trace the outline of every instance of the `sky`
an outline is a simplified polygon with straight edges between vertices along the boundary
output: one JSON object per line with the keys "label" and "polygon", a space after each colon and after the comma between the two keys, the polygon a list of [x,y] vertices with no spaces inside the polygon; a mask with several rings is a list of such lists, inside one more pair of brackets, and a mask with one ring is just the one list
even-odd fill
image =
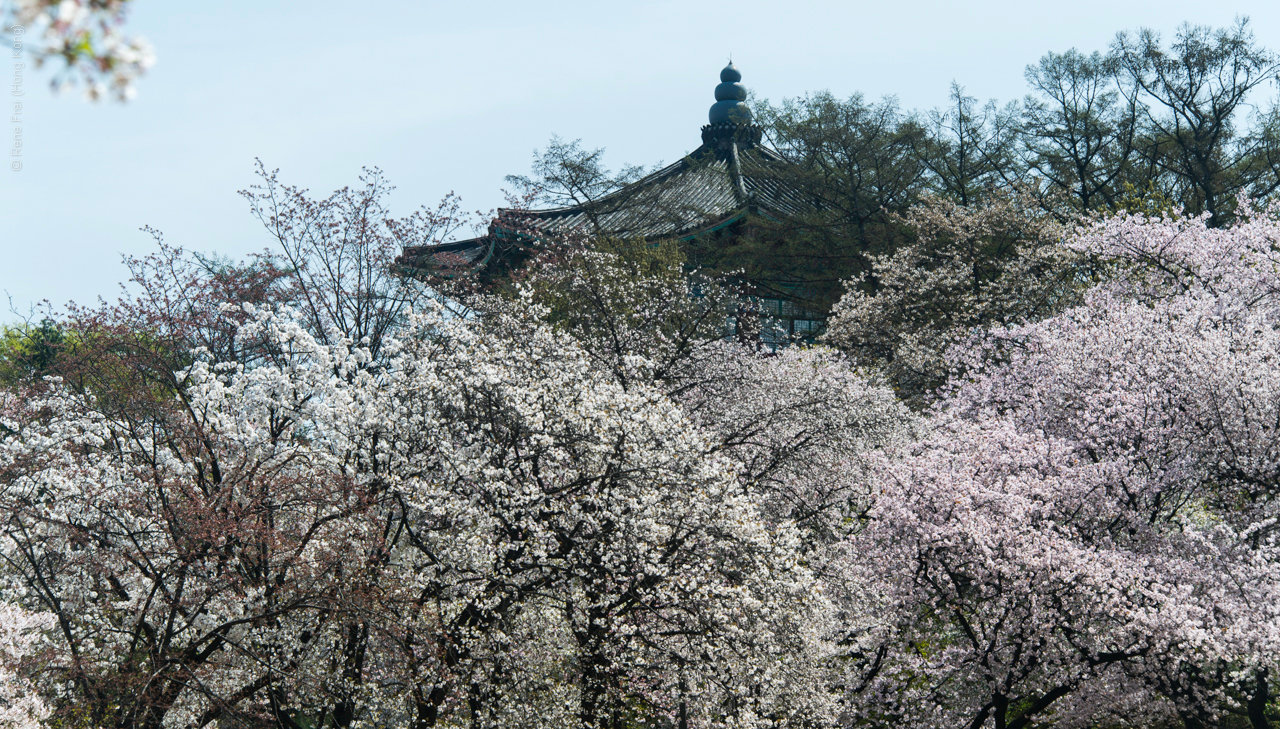
{"label": "sky", "polygon": [[1182,22],[1223,27],[1248,15],[1260,44],[1280,51],[1280,10],[1273,0],[1182,1],[1076,0],[1072,2],[891,2],[790,0],[577,2],[240,0],[166,2],[136,0],[128,28],[150,40],[158,58],[130,103],[87,102],[77,93],[54,94],[47,89],[48,72],[28,73],[23,125],[24,167],[18,172],[0,168],[0,287],[19,313],[47,298],[57,309],[71,299],[84,304],[117,297],[126,274],[120,258],[154,250],[143,225],[162,230],[167,242],[195,251],[240,257],[272,244],[237,192],[253,184],[256,158],[284,180],[320,195],[357,182],[363,166],[378,166],[396,187],[389,204],[399,216],[455,192],[468,210],[487,211],[503,204],[504,176],[528,172],[533,153],[555,135],[605,149],[608,165],[670,163],[697,147],[719,72],[731,55],[755,97],[775,101],[825,89],[843,98],[859,91],[872,100],[894,94],[903,108],[926,110],[944,104],[953,79],[979,100],[1015,101],[1026,93],[1024,69],[1048,52],[1105,50],[1117,31],[1149,26],[1169,38]]}

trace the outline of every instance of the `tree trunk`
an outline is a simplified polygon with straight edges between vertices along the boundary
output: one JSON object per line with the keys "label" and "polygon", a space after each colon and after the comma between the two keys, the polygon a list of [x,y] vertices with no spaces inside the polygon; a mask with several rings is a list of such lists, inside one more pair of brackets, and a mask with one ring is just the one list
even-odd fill
{"label": "tree trunk", "polygon": [[1271,724],[1265,715],[1269,699],[1268,668],[1262,668],[1255,671],[1256,687],[1248,702],[1248,716],[1253,729],[1271,729]]}
{"label": "tree trunk", "polygon": [[1001,693],[996,696],[994,700],[994,709],[995,729],[1007,729],[1007,716],[1009,704],[1008,697]]}

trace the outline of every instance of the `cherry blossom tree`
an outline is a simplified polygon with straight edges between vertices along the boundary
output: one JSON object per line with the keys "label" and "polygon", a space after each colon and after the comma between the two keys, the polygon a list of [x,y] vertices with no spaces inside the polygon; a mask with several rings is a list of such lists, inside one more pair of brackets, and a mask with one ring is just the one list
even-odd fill
{"label": "cherry blossom tree", "polygon": [[[762,522],[726,460],[714,457],[704,437],[665,395],[647,386],[625,389],[599,371],[573,340],[517,313],[467,321],[427,312],[385,343],[385,358],[332,332],[324,345],[293,317],[249,306],[237,336],[272,354],[250,367],[201,355],[180,374],[181,386],[144,413],[102,409],[92,392],[57,384],[6,401],[3,473],[7,574],[57,619],[48,685],[64,692],[55,714],[129,727],[233,722],[432,725],[460,712],[477,725],[502,725],[557,702],[581,726],[614,726],[631,714],[678,717],[687,724],[756,724],[823,715],[827,704],[807,675],[822,641],[810,626],[821,623],[825,602],[799,557],[789,525]],[[511,643],[518,636],[552,651],[534,656]]]}
{"label": "cherry blossom tree", "polygon": [[83,84],[86,99],[97,100],[109,94],[119,101],[126,101],[136,94],[135,81],[156,62],[150,45],[144,38],[123,34],[122,28],[131,5],[130,0],[17,0],[12,5],[6,4],[4,22],[14,32],[17,49],[25,46],[33,34],[39,33],[39,45],[34,51],[35,62],[40,66],[51,60],[60,60],[64,65],[56,71],[51,83],[55,90]]}
{"label": "cherry blossom tree", "polygon": [[1119,216],[1083,229],[1068,243],[1075,251],[1107,260],[1112,276],[1087,294],[1081,306],[1036,323],[994,329],[955,352],[967,376],[956,381],[931,418],[929,437],[880,463],[874,474],[882,491],[855,543],[875,560],[854,567],[884,589],[885,613],[894,617],[868,629],[883,636],[874,660],[859,666],[857,710],[870,719],[927,725],[1024,726],[1047,721],[1087,727],[1104,718],[1175,716],[1189,727],[1214,725],[1224,713],[1242,713],[1256,727],[1270,726],[1268,679],[1274,672],[1275,604],[1280,583],[1274,531],[1276,423],[1275,243],[1280,237],[1276,208],[1257,210],[1245,205],[1246,219],[1229,229],[1208,229],[1205,219]]}
{"label": "cherry blossom tree", "polygon": [[[379,521],[372,519],[375,495],[359,487],[342,465],[342,444],[329,440],[317,408],[338,403],[329,372],[308,368],[295,348],[279,366],[252,369],[229,381],[217,379],[209,362],[196,363],[168,406],[139,411],[100,408],[93,393],[54,387],[26,398],[7,397],[3,489],[6,574],[21,587],[29,604],[51,612],[57,620],[54,655],[42,678],[54,694],[59,720],[81,720],[95,725],[158,726],[164,722],[193,725],[258,716],[284,721],[290,679],[315,652],[332,659],[334,647],[317,645],[329,624],[351,609],[349,582],[364,583],[359,574],[343,577],[354,556],[377,555]],[[309,442],[295,436],[304,424],[314,426]]]}
{"label": "cherry blossom tree", "polygon": [[[732,313],[742,314],[742,299],[720,280],[686,272],[679,256],[660,247],[613,245],[603,249],[570,251],[535,268],[520,291],[529,299],[549,306],[547,318],[580,341],[595,365],[627,388],[649,384],[668,392],[708,434],[711,451],[731,459],[741,489],[771,524],[794,524],[799,531],[795,549],[818,579],[838,618],[812,624],[829,650],[808,678],[817,685],[836,686],[844,680],[837,665],[864,656],[872,600],[870,582],[849,565],[855,558],[848,540],[876,499],[867,455],[905,441],[912,433],[916,420],[885,385],[853,366],[847,357],[826,347],[792,347],[776,352],[725,338],[724,320]],[[829,690],[826,701],[838,694]]]}
{"label": "cherry blossom tree", "polygon": [[[442,454],[436,439],[423,451],[415,438],[391,439],[408,445],[399,456],[414,464],[448,463],[445,475],[433,477],[430,492],[406,497],[422,511],[452,502],[442,513],[484,525],[485,561],[441,560],[452,579],[472,587],[448,625],[458,665],[475,656],[466,633],[494,635],[535,607],[560,621],[569,676],[578,684],[577,721],[581,726],[613,726],[634,711],[701,724],[730,718],[748,724],[782,713],[821,712],[824,702],[801,700],[821,693],[801,678],[817,649],[807,627],[823,608],[807,570],[799,565],[789,525],[765,525],[738,486],[730,463],[710,455],[711,447],[678,407],[656,389],[636,382],[625,388],[609,374],[591,366],[591,357],[570,338],[518,313],[491,312],[464,336],[428,345],[448,350],[415,358],[397,398],[412,433],[435,434],[419,425],[432,413],[448,412],[467,456]],[[472,696],[501,687],[492,677],[468,690]],[[422,552],[433,555],[456,544],[452,536]],[[495,725],[504,723],[501,712],[490,714]],[[414,465],[405,472],[424,472],[427,465]],[[489,434],[481,441],[462,432]],[[757,682],[769,670],[770,686]],[[435,544],[430,534],[419,543]]]}
{"label": "cherry blossom tree", "polygon": [[377,168],[364,169],[357,188],[345,187],[324,198],[315,198],[306,190],[280,182],[277,170],[268,171],[260,160],[256,163],[259,183],[241,192],[253,214],[263,225],[277,246],[264,254],[265,261],[286,273],[291,288],[289,301],[303,317],[313,335],[328,344],[333,333],[368,345],[375,358],[380,358],[381,341],[404,322],[408,311],[435,297],[434,292],[414,278],[396,275],[395,260],[404,248],[443,243],[467,222],[456,196],[447,194],[434,208],[423,206],[404,218],[392,217],[385,198],[395,189]]}
{"label": "cherry blossom tree", "polygon": [[910,209],[901,221],[917,233],[916,242],[899,247],[894,253],[873,258],[870,273],[846,283],[846,295],[833,307],[824,340],[852,354],[860,365],[881,368],[901,398],[919,409],[929,403],[950,372],[944,353],[972,329],[1013,324],[1048,316],[1077,302],[1082,277],[1077,254],[1060,244],[1066,226],[1045,211],[1029,194],[1014,192],[993,192],[988,200],[970,207],[939,197],[929,198]]}

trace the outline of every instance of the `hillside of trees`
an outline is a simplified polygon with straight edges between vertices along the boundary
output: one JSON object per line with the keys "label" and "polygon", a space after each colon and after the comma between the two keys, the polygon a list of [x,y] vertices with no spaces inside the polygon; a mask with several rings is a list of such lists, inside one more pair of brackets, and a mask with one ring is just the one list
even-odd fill
{"label": "hillside of trees", "polygon": [[[446,241],[464,224],[456,198],[395,218],[381,172],[368,169],[360,184],[318,199],[260,166],[258,184],[242,193],[273,247],[248,261],[193,254],[157,238],[153,255],[126,259],[130,286],[119,301],[52,311],[5,328],[0,353],[0,726],[6,729],[431,727],[724,728],[1268,729],[1280,712],[1280,213],[1276,114],[1249,107],[1280,68],[1242,24],[1225,30],[1187,28],[1166,48],[1150,33],[1120,34],[1109,55],[1051,54],[1027,72],[1036,94],[1021,107],[979,107],[957,87],[950,107],[928,115],[822,93],[758,109],[795,185],[823,203],[740,243],[736,266],[719,265],[698,242],[617,240],[582,231],[548,242],[501,286],[479,291],[463,278],[397,276],[393,264],[401,249]],[[726,332],[726,319],[743,316],[743,277],[783,269],[831,300],[827,334],[777,350]],[[589,153],[565,144],[561,161],[584,160],[590,184],[611,184]],[[555,163],[526,178],[535,196]]]}

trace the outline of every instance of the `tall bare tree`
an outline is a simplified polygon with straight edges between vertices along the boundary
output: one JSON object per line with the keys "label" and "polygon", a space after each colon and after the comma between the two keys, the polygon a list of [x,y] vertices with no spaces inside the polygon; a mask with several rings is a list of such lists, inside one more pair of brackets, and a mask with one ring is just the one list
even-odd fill
{"label": "tall bare tree", "polygon": [[1024,75],[1033,92],[1026,97],[1022,115],[1023,147],[1028,166],[1051,187],[1069,196],[1084,210],[1113,206],[1129,172],[1134,150],[1137,108],[1135,99],[1120,96],[1108,60],[1098,51],[1088,56],[1072,48],[1063,54],[1049,52],[1035,65],[1028,66]]}
{"label": "tall bare tree", "polygon": [[1269,135],[1239,131],[1245,111],[1251,109],[1252,93],[1280,73],[1280,57],[1257,44],[1247,18],[1242,18],[1229,28],[1218,29],[1184,24],[1166,49],[1159,34],[1150,29],[1118,33],[1110,51],[1122,93],[1139,112],[1140,123],[1145,127],[1147,152],[1158,166],[1178,179],[1178,197],[1189,212],[1208,212],[1210,225],[1218,228],[1232,221],[1237,193],[1270,194],[1280,185],[1272,166],[1254,164],[1259,153],[1265,153]]}
{"label": "tall bare tree", "polygon": [[976,97],[966,95],[963,87],[953,81],[948,106],[930,111],[927,116],[928,135],[922,137],[917,149],[919,158],[928,170],[934,191],[967,206],[979,201],[987,189],[1003,187],[1016,182],[1019,174],[1015,151],[1019,130],[1016,105],[1011,103],[1001,109],[994,100],[979,108]]}

